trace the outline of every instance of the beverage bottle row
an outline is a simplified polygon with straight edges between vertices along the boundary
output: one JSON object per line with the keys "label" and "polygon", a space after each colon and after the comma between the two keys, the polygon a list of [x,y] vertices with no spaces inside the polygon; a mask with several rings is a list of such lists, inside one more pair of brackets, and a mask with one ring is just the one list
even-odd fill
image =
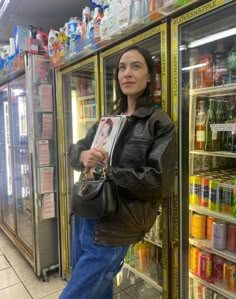
{"label": "beverage bottle row", "polygon": [[154,280],[160,285],[162,285],[162,253],[161,251],[162,249],[153,244],[149,243],[151,242],[143,241],[145,242],[139,242],[134,245],[130,245],[127,254],[125,258],[125,262],[139,272],[143,273],[150,277]]}
{"label": "beverage bottle row", "polygon": [[203,48],[194,48],[190,50],[190,66],[198,66],[197,68],[193,68],[190,72],[190,88],[203,88],[222,85],[225,84],[236,83],[236,37],[235,37],[232,44],[230,49],[226,48],[226,41],[223,39],[216,41],[216,48],[212,51],[209,50],[205,44]]}
{"label": "beverage bottle row", "polygon": [[196,150],[217,151],[227,151],[236,152],[236,131],[214,131],[211,129],[211,125],[216,124],[227,124],[230,126],[235,123],[236,125],[236,104],[235,97],[218,97],[212,98],[198,97],[196,104],[195,137],[195,142],[194,147]]}

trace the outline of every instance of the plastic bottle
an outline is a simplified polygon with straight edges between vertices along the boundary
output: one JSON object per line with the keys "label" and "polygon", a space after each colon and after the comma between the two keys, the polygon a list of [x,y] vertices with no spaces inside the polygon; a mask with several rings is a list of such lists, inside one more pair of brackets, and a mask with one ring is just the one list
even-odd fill
{"label": "plastic bottle", "polygon": [[160,18],[161,15],[160,14],[157,10],[158,8],[158,1],[156,0],[150,0],[149,3],[149,19],[151,20],[155,20],[159,18]]}
{"label": "plastic bottle", "polygon": [[64,28],[60,28],[58,37],[59,43],[59,56],[62,58],[64,58],[65,54],[66,42],[66,35],[65,30]]}
{"label": "plastic bottle", "polygon": [[139,0],[132,0],[131,5],[131,14],[130,21],[131,23],[135,23],[139,21],[140,21],[141,13],[141,1]]}
{"label": "plastic bottle", "polygon": [[48,52],[50,57],[53,57],[54,53],[55,50],[52,49],[55,49],[55,44],[58,43],[58,38],[59,32],[55,30],[52,28],[51,27],[48,35]]}
{"label": "plastic bottle", "polygon": [[108,5],[106,5],[103,7],[103,11],[104,15],[102,19],[101,18],[100,27],[100,35],[101,41],[109,40],[110,39],[108,29],[109,12],[109,8]]}
{"label": "plastic bottle", "polygon": [[48,55],[48,34],[39,29],[37,31],[36,39],[37,38],[39,42],[38,43],[38,51],[40,55],[46,55],[44,56]]}
{"label": "plastic bottle", "polygon": [[236,83],[236,36],[234,39],[234,44],[228,55],[228,60],[229,76],[229,83]]}
{"label": "plastic bottle", "polygon": [[94,20],[94,41],[97,45],[101,40],[100,31],[100,24],[103,17],[103,14],[101,6],[97,6],[98,10],[98,12]]}
{"label": "plastic bottle", "polygon": [[215,51],[213,54],[213,75],[214,85],[216,86],[221,85],[227,83],[228,79],[228,55],[224,47],[224,40],[218,40],[217,42],[217,46]]}

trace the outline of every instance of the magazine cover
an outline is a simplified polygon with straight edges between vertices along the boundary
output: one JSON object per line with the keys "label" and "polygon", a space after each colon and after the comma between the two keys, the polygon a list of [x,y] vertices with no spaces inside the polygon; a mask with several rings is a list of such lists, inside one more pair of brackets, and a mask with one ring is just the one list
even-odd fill
{"label": "magazine cover", "polygon": [[126,120],[125,116],[120,115],[118,116],[114,116],[102,117],[100,120],[98,128],[92,144],[91,148],[102,147],[107,151],[110,158],[111,159],[113,147],[124,125]]}

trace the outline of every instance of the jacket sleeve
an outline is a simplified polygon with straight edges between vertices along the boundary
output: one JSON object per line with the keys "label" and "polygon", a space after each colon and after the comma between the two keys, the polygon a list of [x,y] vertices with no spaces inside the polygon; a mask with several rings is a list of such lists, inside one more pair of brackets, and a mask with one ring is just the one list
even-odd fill
{"label": "jacket sleeve", "polygon": [[84,169],[84,165],[80,162],[80,155],[82,151],[90,149],[91,145],[97,129],[98,123],[96,123],[90,127],[87,132],[86,136],[82,139],[81,139],[75,144],[70,145],[69,150],[69,162],[73,169],[78,171],[82,171]]}
{"label": "jacket sleeve", "polygon": [[111,167],[111,171],[109,173],[109,177],[115,181],[117,185],[122,187],[128,191],[132,198],[148,201],[153,201],[162,199],[173,192],[174,188],[176,153],[175,135],[176,135],[174,123],[169,121],[156,130],[151,148],[148,153],[145,165],[139,168],[127,168]]}

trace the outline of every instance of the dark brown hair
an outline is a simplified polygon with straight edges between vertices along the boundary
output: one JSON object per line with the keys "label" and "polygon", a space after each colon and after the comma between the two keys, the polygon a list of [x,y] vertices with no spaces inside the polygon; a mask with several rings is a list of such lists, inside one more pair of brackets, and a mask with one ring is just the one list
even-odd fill
{"label": "dark brown hair", "polygon": [[142,95],[137,99],[136,104],[136,108],[144,106],[153,106],[154,104],[154,97],[155,77],[154,60],[153,60],[151,55],[149,51],[136,45],[135,45],[127,47],[127,48],[123,51],[118,60],[118,62],[116,68],[115,76],[116,84],[116,101],[114,102],[113,109],[113,113],[115,113],[119,114],[127,111],[127,95],[124,94],[121,89],[120,86],[118,79],[119,65],[121,59],[124,54],[132,50],[135,50],[139,52],[143,57],[146,63],[148,70],[150,78],[150,82],[147,83],[147,86]]}

